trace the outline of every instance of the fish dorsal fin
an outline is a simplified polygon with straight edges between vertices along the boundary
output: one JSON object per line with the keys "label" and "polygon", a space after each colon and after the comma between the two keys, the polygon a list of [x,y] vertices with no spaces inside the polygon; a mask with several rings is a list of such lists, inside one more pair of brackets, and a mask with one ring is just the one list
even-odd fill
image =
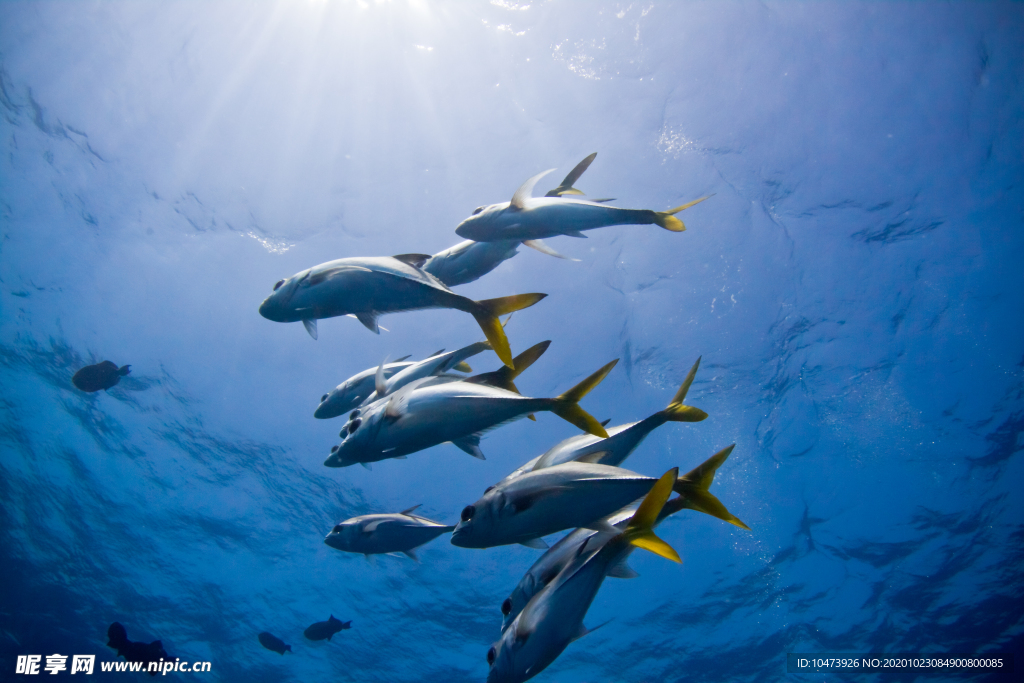
{"label": "fish dorsal fin", "polygon": [[479,446],[480,440],[480,432],[452,441],[452,443],[465,452],[480,460],[486,459]]}
{"label": "fish dorsal fin", "polygon": [[609,418],[599,423],[603,426],[601,427],[607,427],[611,420],[611,418]]}
{"label": "fish dorsal fin", "polygon": [[405,515],[409,515],[423,504],[418,504],[414,506],[400,512],[399,514]]}
{"label": "fish dorsal fin", "polygon": [[530,178],[521,185],[514,194],[510,203],[511,208],[518,210],[522,210],[526,208],[525,202],[532,197],[534,187],[540,179],[549,173],[555,170],[553,168],[536,175]]}
{"label": "fish dorsal fin", "polygon": [[401,254],[392,256],[392,258],[418,269],[422,268],[426,261],[430,259],[431,255],[412,253],[407,254]]}
{"label": "fish dorsal fin", "polygon": [[433,353],[425,357],[428,359],[437,356],[444,352],[446,350],[443,348]]}
{"label": "fish dorsal fin", "polygon": [[573,187],[573,186],[587,169],[596,157],[596,152],[589,155],[576,165],[563,180],[558,187],[548,192],[545,196],[551,197],[560,196],[568,194],[582,195],[584,193]]}
{"label": "fish dorsal fin", "polygon": [[549,548],[548,544],[541,538],[529,539],[531,540],[523,541],[519,542],[519,544],[530,548],[541,550],[545,550]]}
{"label": "fish dorsal fin", "polygon": [[379,328],[377,320],[379,314],[375,312],[363,312],[355,314],[355,317],[368,329],[376,334],[379,334]]}
{"label": "fish dorsal fin", "polygon": [[411,354],[410,354],[397,359],[396,359],[395,363],[399,363],[406,360],[410,357],[411,357]]}
{"label": "fish dorsal fin", "polygon": [[638,577],[640,575],[628,565],[628,555],[626,555],[611,565],[607,573],[607,576],[615,578],[629,579]]}
{"label": "fish dorsal fin", "polygon": [[461,361],[453,366],[452,369],[453,370],[466,373],[472,372],[472,368],[469,364],[464,361]]}
{"label": "fish dorsal fin", "polygon": [[378,367],[375,374],[375,390],[377,394],[377,398],[380,398],[384,397],[387,391],[387,386],[384,374],[384,366],[387,360],[386,358]]}
{"label": "fish dorsal fin", "polygon": [[304,319],[302,322],[306,330],[313,339],[316,340],[318,339],[317,321],[315,320]]}
{"label": "fish dorsal fin", "polygon": [[574,261],[578,262],[580,260],[567,257],[561,254],[539,239],[523,240],[523,244],[540,252],[560,259]]}

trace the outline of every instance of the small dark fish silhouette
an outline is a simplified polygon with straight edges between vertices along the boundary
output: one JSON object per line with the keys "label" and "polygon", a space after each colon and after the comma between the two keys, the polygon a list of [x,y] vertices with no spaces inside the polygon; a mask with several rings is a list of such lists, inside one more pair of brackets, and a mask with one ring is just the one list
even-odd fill
{"label": "small dark fish silhouette", "polygon": [[286,651],[291,652],[291,646],[268,632],[261,632],[258,636],[259,641],[263,647],[267,649],[283,655]]}
{"label": "small dark fish silhouette", "polygon": [[317,641],[326,639],[331,641],[332,635],[340,631],[351,628],[351,621],[346,622],[342,622],[330,615],[329,620],[325,621],[317,622],[305,629],[304,634],[307,639]]}
{"label": "small dark fish silhouette", "polygon": [[118,384],[121,377],[129,374],[130,365],[126,365],[119,368],[111,361],[104,361],[98,364],[86,366],[77,371],[72,378],[73,384],[79,389],[86,392],[93,392],[109,389]]}
{"label": "small dark fish silhouette", "polygon": [[[108,646],[117,650],[118,656],[122,656],[129,662],[143,662],[143,670],[148,670],[148,664],[152,662],[158,663],[161,659],[166,660],[173,660],[163,648],[160,639],[149,643],[128,641],[125,627],[117,622],[113,622],[108,629]],[[156,676],[156,671],[148,671],[152,676]]]}

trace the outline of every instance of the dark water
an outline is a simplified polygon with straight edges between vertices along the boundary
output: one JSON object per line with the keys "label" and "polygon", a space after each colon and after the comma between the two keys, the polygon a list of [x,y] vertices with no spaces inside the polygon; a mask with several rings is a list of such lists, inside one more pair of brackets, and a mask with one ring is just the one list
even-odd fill
{"label": "dark water", "polygon": [[[550,242],[578,264],[527,250],[459,293],[478,299],[531,291],[551,294],[508,326],[514,351],[551,338],[550,351],[516,382],[528,396],[555,396],[614,357],[620,365],[583,403],[597,418],[630,423],[663,408],[698,355],[704,361],[687,401],[711,414],[702,424],[668,424],[652,434],[625,465],[647,475],[692,467],[731,442],[738,445],[711,488],[753,531],[684,511],[658,532],[684,556],[682,567],[641,552],[633,557],[640,579],[606,581],[586,623],[612,623],[572,645],[537,681],[836,681],[832,674],[786,674],[786,653],[1015,653],[1023,663],[1024,449],[1024,7],[1019,3],[530,3],[296,3],[6,3],[0,6],[0,428],[1,678],[12,679],[18,654],[91,654],[110,661],[105,628],[119,620],[134,640],[158,639],[174,657],[212,662],[211,681],[480,681],[501,622],[498,606],[539,552],[519,546],[463,551],[441,538],[418,551],[423,562],[343,555],[321,543],[332,524],[355,515],[409,508],[448,524],[490,484],[577,430],[550,414],[504,427],[483,439],[484,463],[447,444],[366,470],[322,467],[341,423],[311,418],[321,393],[383,358],[461,347],[481,337],[470,316],[449,310],[385,316],[380,338],[347,317],[320,322],[320,338],[260,318],[256,308],[277,280],[333,257],[439,251],[459,241],[452,230],[476,205],[507,200],[525,178],[556,165],[551,184],[591,151],[599,156],[576,186],[627,207],[665,209],[713,192],[715,197],[681,214],[689,229],[678,235],[648,225],[610,228]],[[109,392],[83,394],[69,380],[78,368],[107,358],[133,371]],[[331,614],[354,624],[328,642],[311,643],[301,631]],[[861,674],[849,680],[960,680],[967,675]],[[293,645],[284,658],[259,646],[261,630]],[[490,353],[471,360],[476,371],[499,367]]]}

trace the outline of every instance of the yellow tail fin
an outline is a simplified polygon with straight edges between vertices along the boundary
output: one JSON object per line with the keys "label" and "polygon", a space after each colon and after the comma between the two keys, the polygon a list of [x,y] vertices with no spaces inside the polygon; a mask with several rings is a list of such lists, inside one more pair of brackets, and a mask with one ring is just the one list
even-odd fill
{"label": "yellow tail fin", "polygon": [[551,411],[578,427],[591,434],[603,438],[608,438],[608,433],[599,421],[580,407],[577,402],[581,399],[602,381],[617,363],[618,358],[603,367],[566,392],[552,400]]}
{"label": "yellow tail fin", "polygon": [[655,212],[655,218],[654,223],[667,230],[675,232],[681,232],[686,230],[685,225],[677,218],[674,215],[707,199],[714,195],[709,195],[663,212]]}
{"label": "yellow tail fin", "polygon": [[531,293],[478,301],[471,311],[495,352],[505,365],[514,369],[512,354],[508,341],[498,317],[507,314],[532,306],[548,295],[540,293]]}
{"label": "yellow tail fin", "polygon": [[663,411],[664,416],[670,421],[689,422],[698,422],[708,418],[707,413],[695,407],[682,405],[687,393],[695,377],[701,358],[698,358],[670,403]]}
{"label": "yellow tail fin", "polygon": [[680,496],[673,501],[680,509],[686,508],[700,511],[728,522],[746,530],[751,530],[748,526],[729,511],[719,499],[708,491],[719,466],[729,457],[735,446],[734,444],[717,453],[686,475],[679,477],[675,484],[674,489]]}
{"label": "yellow tail fin", "polygon": [[676,562],[682,563],[678,553],[667,543],[654,534],[653,527],[656,522],[661,511],[668,499],[677,480],[678,468],[674,468],[667,472],[658,480],[644,499],[624,531],[625,538],[634,545]]}

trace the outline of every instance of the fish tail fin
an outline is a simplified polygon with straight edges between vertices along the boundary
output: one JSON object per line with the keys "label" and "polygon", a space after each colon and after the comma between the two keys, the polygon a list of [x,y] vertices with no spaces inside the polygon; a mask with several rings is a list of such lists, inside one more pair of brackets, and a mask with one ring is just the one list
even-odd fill
{"label": "fish tail fin", "polygon": [[502,325],[497,317],[532,306],[548,295],[540,293],[531,293],[478,301],[474,302],[475,306],[470,311],[477,321],[494,351],[506,366],[514,368],[511,350]]}
{"label": "fish tail fin", "polygon": [[675,232],[681,232],[686,229],[682,221],[675,217],[675,214],[693,206],[707,199],[714,195],[709,195],[701,198],[662,212],[655,212],[654,223],[667,230]]}
{"label": "fish tail fin", "polygon": [[717,453],[693,470],[677,479],[674,489],[680,496],[678,505],[680,509],[686,508],[705,513],[718,518],[746,530],[751,529],[737,517],[731,513],[717,497],[708,491],[718,468],[729,456],[736,445],[733,444]]}
{"label": "fish tail fin", "polygon": [[474,376],[464,380],[471,383],[482,384],[498,387],[521,395],[513,380],[533,364],[547,349],[551,342],[549,340],[538,343],[516,356],[513,360],[514,368],[506,366],[494,371]]}
{"label": "fish tail fin", "polygon": [[661,413],[667,421],[692,422],[698,422],[708,418],[707,413],[700,409],[682,404],[694,379],[702,358],[698,358],[694,364],[670,403]]}
{"label": "fish tail fin", "polygon": [[126,376],[130,374],[130,369],[131,365],[124,365],[118,369],[118,374],[121,376]]}
{"label": "fish tail fin", "polygon": [[610,362],[566,392],[552,400],[550,410],[560,417],[591,434],[603,438],[608,438],[608,433],[599,421],[580,407],[578,403],[581,399],[602,381],[617,363],[618,359]]}
{"label": "fish tail fin", "polygon": [[681,564],[680,556],[672,547],[653,532],[653,528],[676,483],[678,475],[678,468],[673,468],[664,474],[655,484],[644,499],[628,524],[623,534],[624,539],[633,545],[639,547]]}

